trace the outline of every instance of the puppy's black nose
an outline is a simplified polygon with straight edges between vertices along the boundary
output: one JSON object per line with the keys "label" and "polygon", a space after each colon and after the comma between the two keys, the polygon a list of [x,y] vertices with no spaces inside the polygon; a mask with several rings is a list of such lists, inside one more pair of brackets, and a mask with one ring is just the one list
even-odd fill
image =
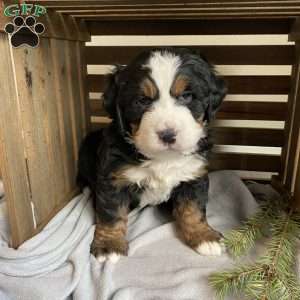
{"label": "puppy's black nose", "polygon": [[167,144],[171,144],[175,143],[176,139],[176,134],[174,130],[172,129],[165,129],[167,130],[160,131],[157,133],[159,137],[159,139],[163,142]]}

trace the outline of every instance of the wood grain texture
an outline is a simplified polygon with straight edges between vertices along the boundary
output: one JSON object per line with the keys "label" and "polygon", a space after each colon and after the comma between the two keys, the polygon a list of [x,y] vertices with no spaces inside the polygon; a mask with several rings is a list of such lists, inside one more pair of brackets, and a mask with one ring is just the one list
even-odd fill
{"label": "wood grain texture", "polygon": [[[260,1],[256,0],[248,1],[241,0],[227,1],[218,0],[214,1],[209,0],[188,2],[182,3],[182,1],[174,0],[160,1],[156,0],[148,1],[135,1],[121,0],[119,1],[58,1],[41,1],[47,6],[72,15],[85,17],[92,16],[102,19],[123,19],[127,18],[134,19],[143,18],[143,19],[182,18],[223,18],[260,17],[292,17],[300,14],[300,4],[298,0],[290,1],[280,0],[268,1]],[[32,0],[31,3],[37,3]]]}
{"label": "wood grain texture", "polygon": [[287,116],[285,126],[285,139],[284,146],[281,158],[281,168],[280,177],[283,183],[287,190],[293,193],[295,186],[295,180],[296,164],[298,144],[298,133],[300,126],[300,74],[299,76],[300,68],[300,45],[298,39],[296,42],[296,52],[297,56],[292,70],[291,85],[292,86],[291,91],[289,95],[288,101]]}
{"label": "wood grain texture", "polygon": [[69,73],[67,72],[68,66],[68,59],[67,55],[68,43],[67,41],[51,39],[52,49],[53,62],[54,76],[54,80],[56,83],[56,90],[55,88],[58,110],[58,114],[60,133],[62,144],[61,144],[63,156],[62,165],[64,169],[66,185],[67,191],[70,191],[74,186],[74,182],[75,165],[75,161],[74,150],[75,146],[71,116],[70,111],[70,101],[71,95],[69,87],[68,89]]}
{"label": "wood grain texture", "polygon": [[30,237],[31,233],[34,229],[33,217],[30,204],[32,195],[31,194],[30,179],[28,176],[26,156],[24,152],[25,148],[25,144],[23,134],[23,127],[20,108],[20,100],[18,96],[14,74],[14,66],[7,35],[0,32],[0,63],[2,67],[0,73],[1,106],[0,113],[0,158],[1,172],[6,195],[6,201],[8,209],[9,221],[11,230],[12,246],[16,246],[19,243]]}
{"label": "wood grain texture", "polygon": [[289,98],[289,111],[288,120],[286,128],[286,146],[284,150],[283,158],[285,158],[284,162],[286,162],[284,171],[286,181],[285,185],[291,186],[291,190],[294,195],[294,208],[295,206],[299,212],[300,210],[300,101],[299,88],[300,56],[299,52],[300,48],[300,18],[295,20],[289,38],[296,42],[297,57],[294,64],[292,76],[293,88]]}
{"label": "wood grain texture", "polygon": [[78,153],[79,145],[82,137],[80,119],[80,102],[78,90],[78,78],[76,77],[77,73],[76,57],[76,52],[74,52],[75,42],[67,42],[65,49],[66,70],[67,78],[66,86],[64,88],[68,89],[69,97],[63,100],[67,102],[68,109],[64,112],[69,114],[71,122],[72,133],[73,139],[73,148],[72,148],[74,160],[73,160],[75,171],[76,169],[76,165]]}
{"label": "wood grain texture", "polygon": [[77,67],[78,65],[78,78],[80,97],[81,109],[82,129],[83,133],[84,133],[88,132],[90,124],[90,119],[89,121],[90,114],[89,107],[87,99],[88,99],[87,80],[87,71],[85,55],[86,48],[84,43],[80,42],[79,41],[76,45]]}
{"label": "wood grain texture", "polygon": [[44,215],[48,215],[50,213],[56,197],[55,190],[57,187],[55,183],[53,163],[54,155],[53,157],[51,139],[56,130],[50,131],[50,124],[49,99],[55,99],[54,90],[51,80],[52,75],[43,64],[44,60],[48,59],[49,49],[49,41],[45,39],[40,42],[39,48],[34,49],[21,47],[13,50],[14,61],[16,70],[17,89],[20,96],[20,104],[21,108],[28,165],[28,172],[30,177],[32,194],[32,201],[35,207],[36,224],[40,223]]}
{"label": "wood grain texture", "polygon": [[0,162],[10,214],[10,222],[13,228],[12,232],[13,246],[17,246],[22,242],[36,233],[49,221],[52,216],[78,192],[75,184],[76,170],[76,160],[79,144],[87,131],[86,100],[85,93],[81,80],[85,77],[83,73],[85,66],[80,65],[83,61],[82,42],[57,39],[41,39],[39,47],[35,48],[22,47],[10,50],[7,36],[1,33],[1,63],[4,67],[0,83],[6,102],[1,105],[1,147]]}
{"label": "wood grain texture", "polygon": [[66,16],[51,9],[47,9],[47,14],[43,15],[39,18],[39,22],[42,22],[45,26],[45,31],[42,35],[42,37],[54,38],[59,39],[78,41],[90,41],[90,35],[85,24],[84,20],[77,20],[71,16]]}
{"label": "wood grain texture", "polygon": [[294,185],[294,199],[295,205],[297,208],[299,212],[300,208],[300,130],[299,128],[298,137],[298,148],[296,160],[295,178]]}

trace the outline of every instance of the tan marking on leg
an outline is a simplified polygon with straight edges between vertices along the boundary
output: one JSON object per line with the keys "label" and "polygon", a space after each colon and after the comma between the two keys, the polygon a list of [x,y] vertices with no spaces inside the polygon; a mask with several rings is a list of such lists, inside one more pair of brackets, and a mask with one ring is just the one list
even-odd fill
{"label": "tan marking on leg", "polygon": [[112,224],[104,224],[98,216],[97,221],[92,248],[92,252],[96,255],[103,254],[116,253],[118,254],[127,255],[128,247],[128,243],[125,238],[127,230],[127,209],[120,209],[120,219],[116,222]]}
{"label": "tan marking on leg", "polygon": [[219,241],[221,237],[221,234],[211,228],[206,221],[206,218],[202,214],[197,206],[197,204],[192,201],[184,201],[177,205],[173,212],[174,217],[175,217],[178,234],[181,240],[189,246],[194,249],[195,249],[202,243],[206,242]]}

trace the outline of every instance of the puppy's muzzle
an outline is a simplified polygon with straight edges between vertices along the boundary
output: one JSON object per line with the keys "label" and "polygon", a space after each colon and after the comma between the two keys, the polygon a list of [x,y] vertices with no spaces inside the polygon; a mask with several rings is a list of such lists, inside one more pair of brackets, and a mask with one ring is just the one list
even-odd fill
{"label": "puppy's muzzle", "polygon": [[170,145],[175,143],[176,141],[176,132],[172,129],[168,129],[160,131],[157,133],[159,138],[164,144],[168,144]]}

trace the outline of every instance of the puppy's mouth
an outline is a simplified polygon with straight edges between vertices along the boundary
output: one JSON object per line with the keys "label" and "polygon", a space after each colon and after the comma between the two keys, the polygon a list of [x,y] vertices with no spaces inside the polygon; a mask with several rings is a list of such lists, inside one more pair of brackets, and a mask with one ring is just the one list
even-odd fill
{"label": "puppy's mouth", "polygon": [[169,155],[175,155],[173,154],[180,155],[189,155],[197,150],[197,144],[193,145],[190,145],[188,148],[186,145],[182,145],[179,141],[171,144],[169,143],[164,143],[159,141],[158,143],[158,147],[156,149],[152,149],[151,153],[151,157],[158,157],[162,155],[162,156],[166,157]]}
{"label": "puppy's mouth", "polygon": [[167,145],[165,151],[168,152],[176,153],[184,155],[187,155],[192,153],[196,151],[196,145],[195,145],[192,147],[187,148],[183,148],[179,145],[173,144],[175,145]]}

